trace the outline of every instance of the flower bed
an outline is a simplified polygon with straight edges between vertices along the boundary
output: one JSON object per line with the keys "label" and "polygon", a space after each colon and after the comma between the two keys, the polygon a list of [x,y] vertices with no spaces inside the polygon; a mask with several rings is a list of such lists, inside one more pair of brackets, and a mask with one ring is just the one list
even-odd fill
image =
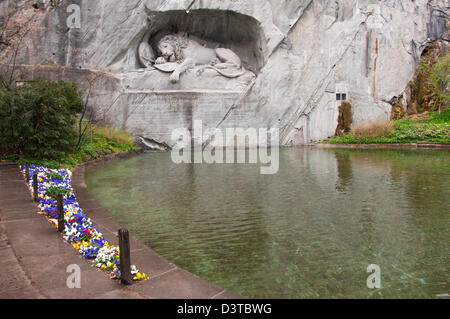
{"label": "flower bed", "polygon": [[[72,245],[79,253],[92,262],[94,266],[110,273],[111,278],[116,279],[120,279],[119,247],[111,245],[107,241],[82,210],[75,197],[71,184],[72,171],[64,169],[57,170],[31,165],[29,168],[30,191],[33,192],[33,177],[36,172],[38,176],[38,203],[42,212],[54,226],[58,227],[57,212],[57,202],[54,195],[56,191],[64,194],[64,211],[65,229],[63,235],[64,239]],[[135,281],[142,281],[148,279],[145,273],[141,273],[134,265],[131,268],[131,272]],[[26,176],[26,172],[24,168],[23,174]]]}

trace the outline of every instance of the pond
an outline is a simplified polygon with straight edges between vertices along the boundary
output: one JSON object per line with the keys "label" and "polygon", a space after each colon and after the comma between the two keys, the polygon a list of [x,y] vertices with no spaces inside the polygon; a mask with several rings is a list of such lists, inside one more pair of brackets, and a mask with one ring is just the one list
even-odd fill
{"label": "pond", "polygon": [[[282,148],[280,152],[279,173],[274,175],[261,175],[258,164],[174,164],[169,153],[150,153],[110,164],[87,173],[86,180],[90,192],[110,213],[115,220],[151,248],[175,264],[217,285],[251,298],[447,298],[450,291],[449,274],[450,153],[445,151],[391,150],[325,150],[313,148]],[[368,289],[368,265],[379,265],[381,288]]]}

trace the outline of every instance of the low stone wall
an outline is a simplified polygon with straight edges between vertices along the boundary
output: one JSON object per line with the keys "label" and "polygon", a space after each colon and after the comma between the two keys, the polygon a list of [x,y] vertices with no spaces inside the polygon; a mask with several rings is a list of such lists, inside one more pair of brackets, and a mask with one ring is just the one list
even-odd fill
{"label": "low stone wall", "polygon": [[450,143],[410,143],[408,144],[315,144],[312,145],[318,148],[329,149],[415,149],[446,150],[450,150]]}

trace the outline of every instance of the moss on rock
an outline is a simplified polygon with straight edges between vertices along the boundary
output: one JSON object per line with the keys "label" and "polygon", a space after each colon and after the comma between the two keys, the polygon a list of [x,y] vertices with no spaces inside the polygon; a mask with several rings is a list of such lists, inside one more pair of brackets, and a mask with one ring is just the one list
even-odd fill
{"label": "moss on rock", "polygon": [[439,41],[435,41],[428,46],[423,52],[420,64],[414,76],[408,85],[409,91],[409,101],[407,105],[407,114],[412,115],[419,113],[437,111],[440,105],[439,97],[436,93],[432,81],[432,72],[433,66],[446,54],[446,44],[444,44]]}
{"label": "moss on rock", "polygon": [[402,103],[400,102],[397,103],[392,106],[391,122],[392,121],[394,121],[403,119],[405,115],[404,107]]}

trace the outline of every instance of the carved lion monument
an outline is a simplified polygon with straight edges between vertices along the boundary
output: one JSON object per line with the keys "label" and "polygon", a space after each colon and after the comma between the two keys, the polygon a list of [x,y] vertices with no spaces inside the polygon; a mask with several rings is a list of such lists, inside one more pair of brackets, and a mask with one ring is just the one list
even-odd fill
{"label": "carved lion monument", "polygon": [[237,78],[249,72],[242,66],[240,58],[232,50],[224,48],[211,49],[203,46],[196,41],[178,33],[174,35],[167,35],[159,41],[157,49],[159,57],[155,61],[154,67],[161,71],[171,73],[170,80],[173,84],[179,82],[180,76],[188,70],[197,66],[201,66],[198,71],[201,72],[205,69],[213,69],[221,75],[228,78]]}

